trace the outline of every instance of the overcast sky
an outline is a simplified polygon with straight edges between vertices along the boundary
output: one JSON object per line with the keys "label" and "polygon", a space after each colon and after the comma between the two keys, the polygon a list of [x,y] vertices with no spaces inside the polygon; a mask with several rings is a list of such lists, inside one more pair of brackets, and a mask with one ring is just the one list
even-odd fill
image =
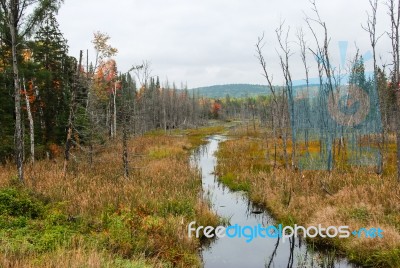
{"label": "overcast sky", "polygon": [[[120,50],[116,58],[119,71],[125,72],[133,65],[140,64],[144,59],[151,62],[152,75],[158,75],[162,81],[176,82],[177,86],[186,82],[189,88],[218,84],[238,83],[267,84],[261,73],[261,68],[255,57],[255,45],[258,36],[265,32],[265,42],[264,52],[268,65],[268,69],[274,77],[274,84],[282,84],[283,80],[276,51],[277,45],[275,30],[283,19],[290,28],[290,45],[294,53],[291,57],[291,71],[295,80],[303,80],[304,76],[295,33],[299,28],[303,27],[310,46],[316,47],[304,21],[305,14],[314,17],[309,0],[113,0],[65,0],[58,16],[60,27],[70,47],[70,54],[77,57],[80,49],[89,49],[93,57],[91,40],[95,31],[105,32],[111,36],[110,44]],[[370,9],[368,0],[317,0],[321,18],[326,21],[330,38],[330,54],[336,67],[344,60],[346,66],[355,52],[355,42],[363,55],[370,50],[368,35],[360,26],[366,22],[366,11]],[[378,32],[383,33],[390,26],[385,5],[379,3]],[[385,63],[389,61],[390,40],[385,36],[380,40],[378,51]],[[338,45],[340,41],[348,42],[347,57],[343,58]],[[316,77],[315,62],[308,54],[310,64],[313,68],[312,75]]]}

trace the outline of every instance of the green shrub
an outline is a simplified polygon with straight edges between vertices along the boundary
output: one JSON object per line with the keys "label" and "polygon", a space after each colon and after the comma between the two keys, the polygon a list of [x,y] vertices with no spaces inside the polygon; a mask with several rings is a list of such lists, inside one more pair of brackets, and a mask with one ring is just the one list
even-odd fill
{"label": "green shrub", "polygon": [[44,210],[43,203],[38,200],[36,200],[25,193],[17,190],[13,188],[7,188],[0,190],[0,215],[6,216],[5,215],[17,217],[22,216],[28,217],[33,219],[37,218],[41,216]]}

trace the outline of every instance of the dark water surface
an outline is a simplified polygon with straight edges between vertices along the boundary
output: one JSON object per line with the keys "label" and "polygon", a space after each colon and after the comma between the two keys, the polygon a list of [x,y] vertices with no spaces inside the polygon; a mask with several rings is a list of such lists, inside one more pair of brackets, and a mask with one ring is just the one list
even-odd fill
{"label": "dark water surface", "polygon": [[[250,243],[246,243],[245,238],[232,238],[224,237],[206,242],[201,252],[204,266],[208,268],[235,267],[338,267],[342,268],[347,267],[355,267],[344,260],[336,258],[332,252],[328,252],[314,251],[298,238],[282,241],[282,239],[264,238],[254,238]],[[209,143],[203,146],[192,155],[192,164],[197,166],[202,172],[203,194],[203,198],[210,202],[213,210],[221,217],[229,219],[229,225],[254,226],[261,224],[264,226],[275,225],[273,218],[266,212],[259,213],[261,210],[253,206],[244,193],[240,192],[233,192],[219,182],[213,173],[217,160],[214,154],[218,149],[218,144],[226,138],[222,136],[213,136],[208,139]]]}

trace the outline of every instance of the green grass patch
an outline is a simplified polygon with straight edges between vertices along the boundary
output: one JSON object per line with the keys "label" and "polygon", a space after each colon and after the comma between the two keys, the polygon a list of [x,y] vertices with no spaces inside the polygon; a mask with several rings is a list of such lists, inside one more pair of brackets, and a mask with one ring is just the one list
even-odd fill
{"label": "green grass patch", "polygon": [[149,153],[149,156],[153,158],[158,159],[166,158],[172,155],[173,153],[172,151],[165,148],[154,148],[156,149],[152,149]]}
{"label": "green grass patch", "polygon": [[51,204],[46,204],[42,201],[27,191],[22,189],[10,188],[0,189],[0,251],[21,255],[35,253],[41,253],[53,250],[62,245],[68,244],[72,236],[75,232],[72,222],[69,222],[67,216],[51,208]]}
{"label": "green grass patch", "polygon": [[369,220],[371,216],[369,212],[368,208],[362,207],[357,207],[359,208],[354,208],[349,211],[350,217],[351,218],[365,223]]}
{"label": "green grass patch", "polygon": [[219,177],[219,180],[227,186],[233,191],[243,191],[247,192],[250,191],[250,183],[247,181],[239,180],[237,176],[233,175],[235,174],[229,172]]}
{"label": "green grass patch", "polygon": [[208,142],[204,139],[208,136],[213,135],[220,134],[224,133],[225,129],[225,127],[221,125],[219,126],[212,126],[193,129],[186,131],[186,134],[188,138],[190,143],[191,143],[193,148],[207,143]]}
{"label": "green grass patch", "polygon": [[167,201],[160,206],[159,210],[161,215],[165,217],[165,216],[169,215],[178,216],[185,216],[188,218],[194,218],[195,214],[194,206],[196,205],[189,200],[184,199],[182,200],[171,200]]}
{"label": "green grass patch", "polygon": [[44,210],[44,204],[32,196],[29,196],[28,192],[20,191],[16,190],[18,189],[12,188],[8,188],[0,190],[0,215],[5,216],[5,215],[13,217],[17,217],[21,216],[34,219],[39,217],[43,214]]}

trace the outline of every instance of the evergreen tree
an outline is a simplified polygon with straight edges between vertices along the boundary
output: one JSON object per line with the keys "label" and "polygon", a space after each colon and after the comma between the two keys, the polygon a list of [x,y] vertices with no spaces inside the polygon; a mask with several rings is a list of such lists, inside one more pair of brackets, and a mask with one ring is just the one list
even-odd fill
{"label": "evergreen tree", "polygon": [[36,83],[38,98],[37,106],[42,107],[43,110],[42,119],[44,123],[44,133],[41,134],[43,144],[47,146],[53,143],[58,143],[65,138],[65,126],[68,115],[68,100],[69,96],[67,88],[68,88],[71,76],[70,68],[67,43],[59,29],[59,26],[53,13],[49,13],[36,33],[32,50],[35,63],[37,64]]}
{"label": "evergreen tree", "polygon": [[356,85],[357,86],[365,90],[367,85],[365,74],[365,67],[363,58],[361,55],[360,57],[356,56],[351,72],[349,80],[350,84]]}
{"label": "evergreen tree", "polygon": [[59,9],[60,0],[45,0],[31,1],[9,0],[0,0],[0,26],[2,42],[8,47],[11,52],[8,57],[12,63],[13,95],[14,100],[15,124],[14,140],[15,142],[15,159],[18,172],[18,177],[20,182],[24,182],[23,147],[22,119],[21,110],[21,98],[20,71],[20,67],[18,58],[20,47],[18,44],[22,44],[26,36],[32,33],[35,28],[43,18],[46,12],[55,12]]}

